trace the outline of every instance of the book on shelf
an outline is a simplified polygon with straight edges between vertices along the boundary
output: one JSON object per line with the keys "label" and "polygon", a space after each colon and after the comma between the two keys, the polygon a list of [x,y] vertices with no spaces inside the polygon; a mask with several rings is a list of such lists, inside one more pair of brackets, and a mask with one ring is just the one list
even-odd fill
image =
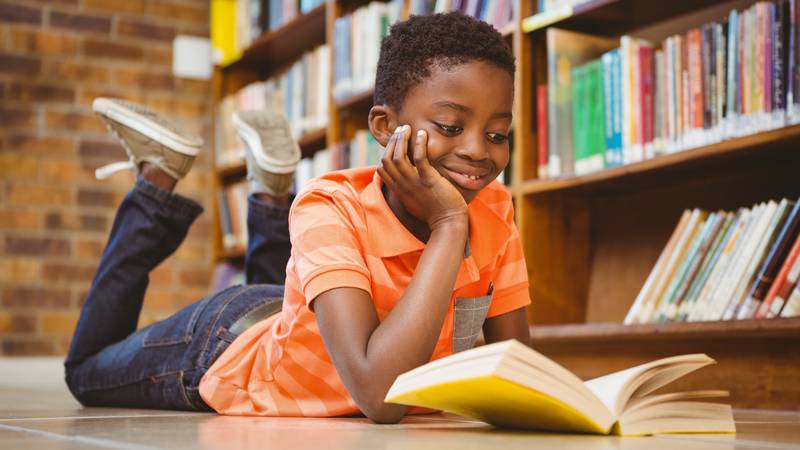
{"label": "book on shelf", "polygon": [[242,162],[244,155],[244,145],[238,138],[232,124],[232,115],[235,111],[259,109],[266,109],[283,112],[289,121],[293,136],[296,140],[304,134],[327,126],[328,116],[328,80],[330,69],[330,54],[328,45],[323,45],[305,54],[282,74],[268,80],[252,83],[223,99],[218,107],[216,124],[217,128],[216,157],[216,165],[222,167]]}
{"label": "book on shelf", "polygon": [[218,192],[218,199],[222,240],[223,248],[227,250],[242,250],[246,248],[248,236],[247,223],[248,206],[249,184],[245,179],[236,183],[226,186]]}
{"label": "book on shelf", "polygon": [[212,288],[215,293],[232,286],[246,284],[245,275],[241,264],[237,264],[229,261],[224,261],[215,265],[212,277]]}
{"label": "book on shelf", "polygon": [[400,375],[386,394],[386,402],[437,409],[478,419],[496,426],[523,429],[601,434],[644,435],[659,433],[736,433],[730,405],[700,400],[728,396],[727,391],[713,390],[653,394],[656,390],[715,361],[704,354],[691,354],[668,357],[584,381],[554,361],[515,340],[509,340],[467,350],[429,363]]}
{"label": "book on shelf", "polygon": [[779,316],[786,300],[794,288],[800,267],[793,273],[800,247],[800,198],[796,201],[784,199],[759,204],[733,212],[719,211],[711,213],[698,209],[684,211],[677,225],[626,316],[625,324],[670,321],[693,321],[761,318]]}
{"label": "book on shelf", "polygon": [[490,24],[498,30],[501,30],[513,21],[514,13],[516,2],[511,0],[411,0],[409,7],[409,15],[425,15],[455,11],[468,15]]}
{"label": "book on shelf", "polygon": [[393,0],[387,3],[374,1],[357,9],[351,14],[337,18],[334,24],[334,64],[333,97],[337,100],[371,90],[373,86],[382,38],[388,35],[389,27],[400,19],[402,8],[402,0]]}
{"label": "book on shelf", "polygon": [[595,36],[576,32],[550,28],[546,34],[547,50],[548,91],[547,95],[548,111],[546,116],[548,123],[548,175],[553,178],[573,175],[575,154],[573,139],[573,106],[572,69],[600,57],[605,52],[613,48],[618,42],[614,39]]}
{"label": "book on shelf", "polygon": [[567,32],[553,28],[548,29],[548,115],[549,145],[548,174],[550,178],[584,173],[582,165],[576,172],[572,161],[594,151],[595,140],[581,141],[578,147],[574,140],[586,131],[569,120],[569,112],[586,106],[584,99],[572,96],[570,71],[585,65],[596,66],[595,57],[602,60],[602,90],[606,133],[603,168],[632,163],[729,139],[800,123],[800,59],[798,0],[761,1],[742,11],[732,10],[726,17],[666,38],[661,42],[651,42],[626,34],[599,54],[597,39],[609,39],[581,34],[570,34],[571,38],[558,39],[559,34]]}

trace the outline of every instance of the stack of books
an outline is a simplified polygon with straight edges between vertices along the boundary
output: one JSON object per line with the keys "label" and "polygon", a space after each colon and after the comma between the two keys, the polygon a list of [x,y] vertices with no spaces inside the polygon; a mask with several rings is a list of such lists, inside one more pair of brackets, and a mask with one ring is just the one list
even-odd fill
{"label": "stack of books", "polygon": [[211,39],[214,50],[214,60],[217,64],[226,65],[236,60],[249,45],[264,32],[265,12],[262,0],[211,0]]}
{"label": "stack of books", "polygon": [[268,0],[268,13],[265,22],[270,30],[274,30],[284,25],[293,19],[299,14],[305,14],[317,7],[324,4],[324,0],[300,0],[298,6],[298,0]]}
{"label": "stack of books", "polygon": [[454,11],[458,11],[465,15],[469,15],[492,25],[497,29],[500,30],[513,21],[514,13],[517,2],[513,0],[411,0],[409,8],[410,14],[415,15],[426,15],[434,13],[442,13]]}
{"label": "stack of books", "polygon": [[243,180],[234,184],[227,186],[223,189],[217,192],[218,209],[220,216],[220,226],[222,237],[223,248],[227,250],[236,250],[243,251],[247,245],[247,219],[249,186],[247,180]]}
{"label": "stack of books", "polygon": [[389,27],[394,23],[399,20],[402,8],[402,0],[393,0],[388,3],[374,2],[358,9],[352,14],[337,18],[335,24],[334,37],[335,59],[334,86],[333,90],[334,98],[338,100],[367,91],[373,88],[382,39],[388,34]]}
{"label": "stack of books", "polygon": [[710,321],[736,319],[800,316],[800,287],[797,283],[800,270],[800,202],[784,199],[779,202],[771,201],[733,212],[719,211],[711,213],[698,209],[685,211],[625,319],[625,324],[671,321]]}
{"label": "stack of books", "polygon": [[326,44],[304,55],[284,73],[276,78],[248,85],[235,94],[228,96],[221,101],[216,122],[217,130],[216,161],[218,166],[225,166],[240,163],[244,156],[243,144],[238,139],[232,125],[232,113],[240,110],[267,109],[283,112],[289,120],[294,137],[298,138],[304,134],[327,126],[328,118],[328,83],[330,59],[329,48]]}
{"label": "stack of books", "polygon": [[551,178],[586,174],[600,169],[638,162],[658,155],[686,150],[732,138],[773,129],[800,122],[800,24],[798,18],[799,0],[777,0],[758,3],[743,11],[732,10],[726,18],[669,38],[658,44],[631,36],[622,36],[619,40],[556,29],[547,30],[548,84],[537,89],[537,106],[539,142],[539,155],[540,178]]}

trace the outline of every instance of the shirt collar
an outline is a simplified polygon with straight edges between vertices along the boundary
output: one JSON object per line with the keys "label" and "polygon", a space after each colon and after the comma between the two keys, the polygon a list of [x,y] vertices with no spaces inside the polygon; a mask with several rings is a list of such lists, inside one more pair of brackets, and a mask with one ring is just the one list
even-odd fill
{"label": "shirt collar", "polygon": [[[361,193],[361,201],[364,206],[369,240],[378,257],[389,257],[423,250],[425,245],[405,228],[389,207],[381,191],[381,183],[379,175],[375,172],[372,180]],[[484,200],[483,190],[468,206],[470,233],[470,241],[465,256],[466,260],[473,259],[474,267],[481,269],[491,264],[510,237],[512,232],[508,223],[493,209]],[[476,230],[480,230],[480,237],[475,237]]]}

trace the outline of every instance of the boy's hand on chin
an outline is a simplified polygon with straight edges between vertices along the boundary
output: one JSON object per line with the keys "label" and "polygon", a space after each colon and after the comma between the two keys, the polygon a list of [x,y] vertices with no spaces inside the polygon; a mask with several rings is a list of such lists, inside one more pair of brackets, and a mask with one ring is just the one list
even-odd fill
{"label": "boy's hand on chin", "polygon": [[410,126],[404,125],[397,128],[387,144],[385,153],[377,170],[383,181],[410,214],[427,223],[431,230],[450,224],[467,224],[467,204],[459,191],[430,165],[427,156],[427,133],[421,130],[416,134],[414,148],[414,165],[409,161],[406,150],[410,138],[411,130]]}

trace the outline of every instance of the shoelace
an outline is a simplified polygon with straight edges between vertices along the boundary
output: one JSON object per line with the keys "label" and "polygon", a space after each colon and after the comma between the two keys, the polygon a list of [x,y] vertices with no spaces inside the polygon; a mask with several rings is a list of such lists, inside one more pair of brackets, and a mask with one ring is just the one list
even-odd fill
{"label": "shoelace", "polygon": [[108,164],[98,168],[95,171],[95,175],[96,179],[101,180],[106,179],[115,173],[124,170],[131,170],[135,169],[135,165],[132,159],[127,161],[121,161]]}

